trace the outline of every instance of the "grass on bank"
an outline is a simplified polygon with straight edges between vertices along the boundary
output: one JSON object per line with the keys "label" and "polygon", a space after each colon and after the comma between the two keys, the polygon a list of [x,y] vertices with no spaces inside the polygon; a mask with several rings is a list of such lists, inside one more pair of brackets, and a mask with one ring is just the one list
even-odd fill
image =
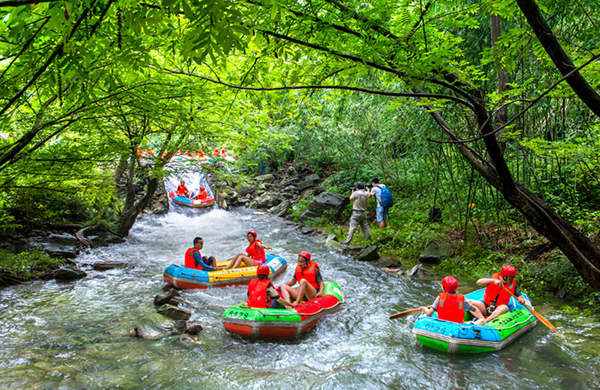
{"label": "grass on bank", "polygon": [[0,250],[0,275],[20,281],[26,281],[36,279],[42,276],[52,270],[57,268],[62,264],[62,260],[48,255],[40,250],[36,250],[15,254],[4,250]]}

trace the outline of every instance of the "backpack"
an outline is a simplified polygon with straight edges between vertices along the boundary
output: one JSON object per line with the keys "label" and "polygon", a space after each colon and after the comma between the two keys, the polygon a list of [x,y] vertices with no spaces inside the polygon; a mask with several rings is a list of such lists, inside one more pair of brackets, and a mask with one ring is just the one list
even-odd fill
{"label": "backpack", "polygon": [[381,189],[381,193],[380,198],[381,206],[385,207],[389,207],[393,206],[393,199],[392,195],[390,191],[387,187],[383,187],[377,186]]}

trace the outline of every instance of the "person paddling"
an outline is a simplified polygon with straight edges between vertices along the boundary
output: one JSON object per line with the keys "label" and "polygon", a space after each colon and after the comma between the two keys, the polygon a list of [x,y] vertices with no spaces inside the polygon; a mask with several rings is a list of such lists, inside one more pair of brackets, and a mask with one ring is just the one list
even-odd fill
{"label": "person paddling", "polygon": [[[278,287],[283,298],[289,302],[291,297],[294,301],[291,306],[297,306],[303,300],[307,301],[323,295],[324,286],[324,282],[320,272],[320,268],[316,262],[312,261],[310,253],[304,251],[299,253],[298,258],[298,262],[294,276],[290,281]],[[297,283],[299,284],[298,289],[290,287]]]}
{"label": "person paddling", "polygon": [[193,241],[194,247],[188,249],[185,255],[185,260],[184,267],[194,269],[199,269],[210,272],[211,271],[218,271],[223,269],[217,266],[216,258],[212,256],[207,257],[201,255],[200,251],[203,247],[203,239],[200,237],[195,237]]}
{"label": "person paddling", "polygon": [[261,241],[257,239],[257,234],[254,230],[247,233],[247,239],[250,245],[246,249],[246,253],[239,253],[231,259],[230,264],[225,269],[237,268],[241,266],[242,262],[246,266],[258,266],[264,264],[266,261],[265,249],[272,250],[272,247],[266,247]]}
{"label": "person paddling", "polygon": [[257,278],[251,280],[248,286],[248,299],[247,303],[248,307],[257,308],[285,308],[290,309],[292,305],[290,302],[282,298],[268,277],[270,273],[270,268],[264,264],[257,267]]}
{"label": "person paddling", "polygon": [[444,292],[440,293],[430,308],[424,307],[419,308],[428,316],[432,316],[433,312],[437,311],[439,319],[459,323],[463,323],[464,321],[465,312],[470,312],[472,315],[480,320],[485,322],[485,318],[478,308],[470,304],[468,300],[465,300],[465,295],[457,294],[458,282],[453,276],[447,276],[442,279],[442,288]]}
{"label": "person paddling", "polygon": [[520,291],[515,280],[517,272],[513,266],[509,265],[504,265],[499,273],[495,273],[480,279],[475,283],[480,286],[486,286],[483,302],[475,300],[469,300],[470,304],[478,308],[487,317],[485,322],[491,321],[509,310],[509,303],[512,296],[502,288],[503,286],[513,294],[519,303],[524,304],[525,300]]}

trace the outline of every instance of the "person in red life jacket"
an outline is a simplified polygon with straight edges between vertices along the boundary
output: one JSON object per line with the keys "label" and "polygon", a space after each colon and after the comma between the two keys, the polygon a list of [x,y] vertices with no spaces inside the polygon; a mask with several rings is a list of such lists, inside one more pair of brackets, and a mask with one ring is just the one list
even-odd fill
{"label": "person in red life jacket", "polygon": [[485,321],[488,322],[508,311],[511,295],[502,288],[503,286],[517,297],[517,301],[522,304],[525,303],[525,299],[523,298],[515,280],[517,272],[513,266],[508,265],[504,265],[499,273],[492,274],[480,279],[476,283],[480,286],[486,286],[483,302],[475,300],[469,300],[470,304],[477,307],[487,317]]}
{"label": "person in red life jacket", "polygon": [[432,305],[431,308],[421,307],[421,311],[425,313],[427,316],[431,316],[435,310],[437,311],[439,319],[458,323],[463,323],[464,321],[465,312],[469,312],[481,321],[485,322],[485,318],[478,308],[470,304],[468,299],[467,301],[464,296],[465,295],[457,294],[458,282],[453,276],[447,276],[442,279],[442,288],[444,292],[440,293]]}
{"label": "person in red life jacket", "polygon": [[203,247],[203,239],[200,237],[195,237],[193,241],[193,248],[188,249],[185,255],[185,261],[184,266],[187,268],[196,269],[200,269],[206,271],[218,271],[223,269],[217,266],[216,258],[212,256],[207,257],[201,255],[200,251]]}
{"label": "person in red life jacket", "polygon": [[[279,286],[282,297],[286,300],[291,302],[290,298],[295,300],[291,306],[297,306],[302,300],[307,301],[323,295],[324,283],[318,264],[311,260],[311,255],[307,252],[299,252],[298,261],[294,276],[291,280],[286,283]],[[290,287],[297,283],[299,284],[298,289]]]}
{"label": "person in red life jacket", "polygon": [[244,266],[260,266],[266,262],[266,258],[265,249],[272,250],[272,247],[266,247],[261,241],[257,239],[257,234],[254,230],[247,233],[247,239],[250,245],[246,249],[246,253],[239,253],[231,259],[230,264],[225,269],[237,268],[244,264]]}
{"label": "person in red life jacket", "polygon": [[215,149],[212,154],[213,157],[219,157],[220,155],[220,153],[218,149]]}
{"label": "person in red life jacket", "polygon": [[203,150],[199,149],[198,157],[200,158],[204,158],[205,156],[205,152],[204,154]]}
{"label": "person in red life jacket", "polygon": [[200,189],[199,194],[194,198],[200,200],[208,198],[207,197],[207,193],[205,189],[205,187],[200,187]]}
{"label": "person in red life jacket", "polygon": [[270,268],[264,264],[257,267],[257,279],[252,279],[248,286],[248,299],[247,303],[248,307],[259,308],[291,308],[292,304],[281,297],[272,283],[268,278],[270,272]]}
{"label": "person in red life jacket", "polygon": [[177,188],[177,190],[176,192],[178,196],[182,196],[188,198],[190,198],[190,194],[186,186],[185,185],[185,181],[183,180],[181,180],[180,184]]}
{"label": "person in red life jacket", "polygon": [[227,157],[227,154],[225,149],[222,149],[221,152],[221,157]]}

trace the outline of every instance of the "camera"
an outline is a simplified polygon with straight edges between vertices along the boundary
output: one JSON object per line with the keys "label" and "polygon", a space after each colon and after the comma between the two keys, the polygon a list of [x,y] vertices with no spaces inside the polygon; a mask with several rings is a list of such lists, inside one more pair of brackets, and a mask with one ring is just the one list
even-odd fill
{"label": "camera", "polygon": [[370,189],[374,188],[373,187],[373,185],[371,184],[367,184],[366,187]]}
{"label": "camera", "polygon": [[357,188],[355,186],[349,186],[350,191],[353,191]]}

